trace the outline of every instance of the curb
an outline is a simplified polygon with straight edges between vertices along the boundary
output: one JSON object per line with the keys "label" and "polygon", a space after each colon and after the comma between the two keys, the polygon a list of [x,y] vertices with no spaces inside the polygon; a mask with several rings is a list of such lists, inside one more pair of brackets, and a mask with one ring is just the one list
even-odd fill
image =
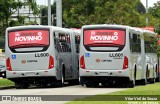
{"label": "curb", "polygon": [[3,87],[0,87],[0,90],[7,89],[15,88],[15,86],[7,86]]}

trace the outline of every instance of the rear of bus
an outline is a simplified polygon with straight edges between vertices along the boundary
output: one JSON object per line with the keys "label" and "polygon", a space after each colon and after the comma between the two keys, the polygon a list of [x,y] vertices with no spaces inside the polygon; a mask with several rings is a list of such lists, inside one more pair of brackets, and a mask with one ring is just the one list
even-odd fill
{"label": "rear of bus", "polygon": [[51,35],[50,36],[52,27],[47,26],[17,26],[19,27],[15,27],[7,28],[6,33],[6,47],[5,45],[6,53],[6,65],[7,69],[6,74],[7,74],[7,78],[15,82],[15,84],[21,85],[26,84],[34,84],[39,83],[43,84],[51,80],[55,76],[54,65],[54,58],[55,60],[54,53],[54,48],[50,46],[54,42],[50,39]]}
{"label": "rear of bus", "polygon": [[102,83],[110,82],[124,80],[129,80],[130,74],[129,67],[128,69],[129,59],[129,45],[125,43],[130,40],[127,39],[128,36],[126,35],[128,31],[127,27],[123,26],[113,25],[89,25],[87,26],[83,26],[82,29],[82,35],[80,47],[80,54],[79,58],[80,62],[80,75],[81,83],[86,84],[89,86],[89,84]]}

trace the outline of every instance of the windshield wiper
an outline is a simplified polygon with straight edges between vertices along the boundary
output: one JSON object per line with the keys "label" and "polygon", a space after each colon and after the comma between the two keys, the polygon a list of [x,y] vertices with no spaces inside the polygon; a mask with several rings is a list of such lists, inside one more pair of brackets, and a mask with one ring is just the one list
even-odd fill
{"label": "windshield wiper", "polygon": [[90,44],[85,45],[87,46],[124,46],[124,45],[112,43],[94,43]]}
{"label": "windshield wiper", "polygon": [[48,46],[44,44],[32,43],[30,44],[21,44],[9,47],[12,48],[16,48],[29,47],[35,47],[44,46]]}

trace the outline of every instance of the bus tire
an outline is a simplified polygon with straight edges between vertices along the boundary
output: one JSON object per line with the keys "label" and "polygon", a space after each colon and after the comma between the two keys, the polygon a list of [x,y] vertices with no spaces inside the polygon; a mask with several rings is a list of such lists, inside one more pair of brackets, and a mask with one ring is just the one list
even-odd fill
{"label": "bus tire", "polygon": [[75,79],[74,81],[73,79],[73,84],[75,85],[79,85],[80,83],[79,84],[79,79]]}
{"label": "bus tire", "polygon": [[92,84],[91,83],[87,83],[84,85],[88,88],[91,88],[92,86]]}
{"label": "bus tire", "polygon": [[84,83],[84,78],[79,77],[79,84],[82,86],[86,85]]}
{"label": "bus tire", "polygon": [[69,85],[79,85],[79,79],[74,79],[69,81],[68,80]]}
{"label": "bus tire", "polygon": [[155,80],[155,82],[160,82],[159,78],[158,76]]}
{"label": "bus tire", "polygon": [[95,83],[94,82],[93,87],[99,87],[99,83]]}
{"label": "bus tire", "polygon": [[152,84],[156,83],[155,82],[155,77],[154,79],[155,75],[154,76],[155,72],[154,74],[154,68],[152,69],[153,71],[153,77],[152,79],[151,77],[149,82]]}
{"label": "bus tire", "polygon": [[107,87],[109,85],[105,82],[103,82],[100,84],[104,87]]}
{"label": "bus tire", "polygon": [[134,88],[136,80],[136,65],[135,67],[134,73],[134,77],[130,82],[129,80],[128,87],[130,88]]}
{"label": "bus tire", "polygon": [[159,82],[160,81],[159,78],[158,68],[156,64],[156,72],[155,70],[156,74],[155,82]]}
{"label": "bus tire", "polygon": [[149,78],[149,74],[150,74],[148,69],[148,65],[146,71],[146,78],[148,83]]}
{"label": "bus tire", "polygon": [[[40,86],[44,88],[48,87],[48,83],[46,82],[44,82],[39,85],[42,85]],[[51,85],[52,87],[52,84]]]}
{"label": "bus tire", "polygon": [[96,84],[92,83],[86,83],[85,86],[89,88],[97,87],[96,86]]}
{"label": "bus tire", "polygon": [[61,80],[58,81],[58,87],[63,87],[64,85],[64,79],[65,81],[64,76],[64,71],[62,71]]}
{"label": "bus tire", "polygon": [[63,87],[64,85],[64,74],[62,73],[60,85],[60,87]]}
{"label": "bus tire", "polygon": [[146,85],[147,83],[147,71],[146,69],[145,79],[142,79],[141,82],[142,85]]}
{"label": "bus tire", "polygon": [[141,82],[142,85],[146,85],[147,83],[147,79],[145,78],[146,79],[142,79]]}
{"label": "bus tire", "polygon": [[15,88],[18,89],[26,89],[30,86],[26,83],[27,84],[16,82],[15,82]]}
{"label": "bus tire", "polygon": [[155,78],[151,78],[150,81],[151,84],[154,84],[155,82]]}
{"label": "bus tire", "polygon": [[21,87],[21,85],[19,83],[15,82],[15,87],[16,89],[20,89]]}
{"label": "bus tire", "polygon": [[155,82],[159,82],[160,80],[159,79],[158,66],[156,64],[156,72],[155,70],[156,74]]}
{"label": "bus tire", "polygon": [[99,85],[99,83],[86,83],[85,85],[86,87],[90,88],[93,87],[91,88],[95,87],[98,87]]}
{"label": "bus tire", "polygon": [[135,80],[133,81],[134,80],[130,81],[129,80],[128,87],[129,88],[134,88],[135,84]]}

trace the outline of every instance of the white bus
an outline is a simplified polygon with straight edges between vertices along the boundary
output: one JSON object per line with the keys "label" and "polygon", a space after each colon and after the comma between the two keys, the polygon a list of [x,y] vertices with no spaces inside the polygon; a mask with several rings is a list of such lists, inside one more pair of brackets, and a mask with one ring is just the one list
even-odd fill
{"label": "white bus", "polygon": [[61,27],[47,26],[34,25],[30,26],[24,26],[10,27],[6,29],[6,42],[5,46],[6,52],[5,50],[6,58],[6,64],[7,68],[6,73],[8,79],[14,82],[15,82],[15,87],[18,88],[27,88],[32,84],[43,86],[49,86],[47,85],[55,86],[53,85],[63,86],[65,81],[72,84],[75,83],[79,83],[79,75],[78,62],[76,50],[76,45],[75,41],[76,35],[80,35],[80,31],[76,31],[71,29],[59,28]]}
{"label": "white bus", "polygon": [[158,45],[158,40],[156,34],[154,32],[147,30],[143,30],[144,41],[145,53],[145,57],[146,73],[146,78],[148,82],[153,83],[154,83],[157,78],[158,80],[159,75],[158,77],[158,58],[156,52],[157,54],[156,50],[157,52],[156,47],[157,49],[156,45]]}
{"label": "white bus", "polygon": [[[87,25],[82,27],[80,47],[80,52],[79,59],[80,63],[79,67],[80,77],[80,83],[86,85],[86,87],[94,87],[99,85],[100,82],[104,86],[108,85],[117,84],[123,84],[128,87],[134,87],[135,85],[135,81],[138,80],[143,84],[145,85],[147,83],[147,79],[150,79],[151,82],[154,82],[155,76],[154,76],[157,69],[157,57],[154,50],[154,52],[149,52],[153,50],[151,50],[151,46],[148,47],[146,41],[144,43],[144,36],[146,37],[155,36],[155,33],[149,31],[145,31],[141,29],[127,26],[117,25],[109,25],[106,24],[102,25]],[[151,58],[146,60],[146,56]],[[147,51],[148,48],[150,48],[150,51]]]}

